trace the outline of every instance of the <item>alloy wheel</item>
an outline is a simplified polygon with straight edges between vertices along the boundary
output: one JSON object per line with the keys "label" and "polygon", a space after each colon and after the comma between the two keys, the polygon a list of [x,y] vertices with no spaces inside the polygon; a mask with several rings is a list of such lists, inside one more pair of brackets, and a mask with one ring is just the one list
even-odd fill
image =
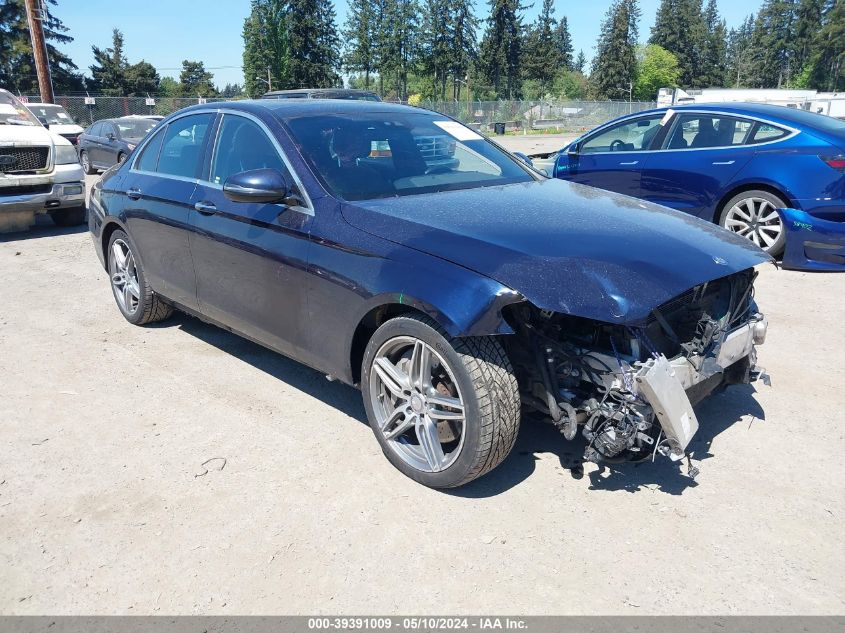
{"label": "alloy wheel", "polygon": [[131,315],[137,311],[140,301],[140,285],[134,257],[128,244],[123,239],[116,239],[112,244],[109,254],[109,271],[111,275],[111,283],[114,295],[119,305],[126,314]]}
{"label": "alloy wheel", "polygon": [[82,152],[81,157],[81,164],[86,174],[90,171],[90,164],[87,152]]}
{"label": "alloy wheel", "polygon": [[442,356],[425,342],[410,336],[402,336],[387,340],[375,354],[370,375],[370,396],[378,427],[391,451],[412,467],[423,472],[440,472],[454,463],[463,448],[465,432],[465,405],[452,370]]}
{"label": "alloy wheel", "polygon": [[751,241],[766,251],[773,250],[784,230],[782,220],[774,205],[768,200],[757,197],[750,197],[740,200],[730,208],[725,216],[724,224],[726,228]]}

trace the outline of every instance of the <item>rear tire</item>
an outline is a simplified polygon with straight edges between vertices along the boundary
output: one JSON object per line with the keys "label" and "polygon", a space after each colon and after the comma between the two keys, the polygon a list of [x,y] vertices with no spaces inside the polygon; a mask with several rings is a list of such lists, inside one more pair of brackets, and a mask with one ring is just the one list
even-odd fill
{"label": "rear tire", "polygon": [[724,204],[719,215],[719,225],[753,242],[774,258],[784,251],[786,233],[782,218],[776,210],[787,206],[786,202],[778,196],[763,190],[747,190],[736,195]]}
{"label": "rear tire", "polygon": [[125,319],[136,326],[166,320],[173,312],[172,306],[168,304],[149,287],[144,273],[143,266],[137,256],[137,250],[131,238],[122,230],[115,230],[111,235],[106,255],[111,286],[118,307]]}
{"label": "rear tire", "polygon": [[63,209],[52,211],[49,214],[53,222],[57,226],[62,227],[77,226],[85,223],[86,219],[86,207],[82,206],[74,208]]}
{"label": "rear tire", "polygon": [[80,163],[82,167],[85,174],[90,175],[95,174],[96,170],[90,162],[90,158],[87,152],[83,150],[81,150],[79,155],[80,159]]}
{"label": "rear tire", "polygon": [[[502,345],[493,337],[452,338],[430,318],[419,315],[408,315],[390,319],[379,328],[368,343],[362,364],[362,392],[370,425],[388,460],[405,475],[422,484],[434,488],[451,488],[463,485],[487,473],[501,463],[513,449],[520,423],[520,399],[516,378]],[[386,385],[392,380],[392,389]]]}

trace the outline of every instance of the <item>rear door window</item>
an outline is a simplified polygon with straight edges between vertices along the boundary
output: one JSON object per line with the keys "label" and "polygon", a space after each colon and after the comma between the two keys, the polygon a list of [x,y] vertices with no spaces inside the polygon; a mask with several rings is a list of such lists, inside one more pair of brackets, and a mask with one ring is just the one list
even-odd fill
{"label": "rear door window", "polygon": [[680,114],[667,138],[666,149],[700,149],[737,146],[745,145],[748,141],[749,135],[754,125],[752,121],[745,119],[717,114],[698,113]]}
{"label": "rear door window", "polygon": [[171,122],[165,131],[162,143],[157,169],[158,173],[187,178],[197,178],[201,161],[203,145],[214,115],[210,113],[202,113],[182,117]]}
{"label": "rear door window", "polygon": [[758,123],[748,143],[755,144],[777,140],[789,135],[789,131],[770,124]]}
{"label": "rear door window", "polygon": [[101,136],[102,126],[103,126],[102,122],[96,122],[88,129],[87,134],[91,136]]}

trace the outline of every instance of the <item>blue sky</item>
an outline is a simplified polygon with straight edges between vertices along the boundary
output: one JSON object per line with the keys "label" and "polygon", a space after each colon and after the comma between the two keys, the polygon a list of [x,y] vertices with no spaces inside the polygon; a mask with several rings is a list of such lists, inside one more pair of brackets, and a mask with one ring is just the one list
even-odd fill
{"label": "blue sky", "polygon": [[[200,60],[214,73],[214,82],[221,87],[227,83],[242,83],[242,24],[249,11],[249,0],[226,0],[202,3],[183,0],[146,0],[142,2],[126,2],[111,0],[60,0],[52,12],[66,24],[76,41],[62,48],[86,74],[93,61],[91,46],[109,47],[112,27],[117,27],[124,33],[126,53],[131,64],[143,59],[156,66],[161,76],[177,76],[183,59]],[[556,16],[567,15],[576,51],[582,49],[591,60],[600,24],[610,2],[555,2]],[[738,25],[747,14],[758,11],[760,0],[718,0],[718,8],[730,27]],[[659,0],[639,0],[642,10],[641,39],[647,39]],[[348,0],[335,0],[339,25],[344,24]],[[533,19],[542,4],[542,0],[534,0],[533,6],[526,11],[527,20]],[[481,17],[486,15],[488,2],[476,0],[476,11]]]}

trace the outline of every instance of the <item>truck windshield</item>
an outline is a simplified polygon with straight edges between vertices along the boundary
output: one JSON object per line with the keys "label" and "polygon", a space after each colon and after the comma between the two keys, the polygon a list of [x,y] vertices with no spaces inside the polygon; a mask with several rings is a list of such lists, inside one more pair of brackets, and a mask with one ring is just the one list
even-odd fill
{"label": "truck windshield", "polygon": [[75,123],[65,109],[61,106],[49,104],[28,104],[27,108],[38,117],[45,120],[49,124],[69,125]]}
{"label": "truck windshield", "polygon": [[0,92],[0,125],[10,125],[41,126],[40,122],[35,117],[19,100],[9,93],[5,92]]}

